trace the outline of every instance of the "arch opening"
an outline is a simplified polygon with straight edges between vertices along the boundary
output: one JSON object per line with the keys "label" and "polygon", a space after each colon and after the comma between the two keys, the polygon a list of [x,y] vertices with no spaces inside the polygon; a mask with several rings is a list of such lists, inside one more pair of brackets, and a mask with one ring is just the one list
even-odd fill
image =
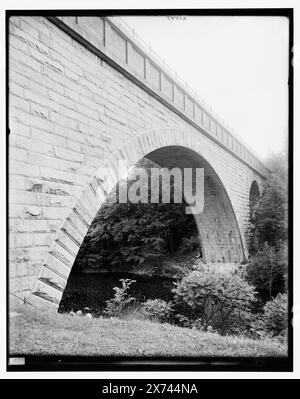
{"label": "arch opening", "polygon": [[[113,287],[118,285],[118,278],[134,278],[137,282],[135,286],[135,296],[152,298],[159,297],[169,300],[174,277],[178,275],[174,266],[176,259],[169,247],[167,262],[154,257],[154,262],[128,263],[123,258],[121,264],[117,264],[113,255],[119,249],[112,237],[97,242],[106,248],[101,248],[101,255],[94,253],[89,254],[87,249],[93,235],[97,224],[102,226],[98,234],[108,234],[101,223],[101,219],[104,215],[101,209],[112,209],[108,198],[93,221],[75,260],[60,306],[60,311],[77,310],[73,300],[77,301],[77,307],[82,308],[87,305],[95,314],[95,308],[93,304],[93,297],[97,296],[97,302],[101,297],[102,305],[113,293]],[[228,197],[222,183],[209,163],[196,153],[186,148],[177,146],[167,146],[154,151],[146,155],[145,160],[153,166],[157,166],[171,170],[176,167],[182,170],[186,168],[204,168],[204,208],[202,213],[194,215],[186,215],[186,224],[181,223],[179,228],[184,229],[188,224],[190,229],[188,236],[192,237],[195,232],[198,238],[198,245],[194,248],[197,253],[197,257],[202,259],[205,263],[237,263],[243,261],[243,254],[238,226]],[[185,237],[177,233],[177,237],[172,237],[173,243],[171,247],[181,246]],[[120,228],[121,219],[112,214],[109,224]],[[186,203],[180,209],[173,206],[173,211],[180,210],[182,218]],[[140,255],[137,247],[135,256]],[[131,213],[134,219],[137,214]],[[157,271],[158,264],[161,270]],[[173,267],[169,268],[172,261]],[[164,269],[168,269],[166,274]],[[137,216],[142,217],[141,213]],[[129,219],[126,223],[130,224]]]}
{"label": "arch opening", "polygon": [[[74,263],[59,308],[59,312],[67,312],[81,310],[88,308],[93,315],[101,315],[107,300],[114,295],[114,287],[120,284],[119,279],[134,279],[135,283],[131,288],[131,294],[140,301],[147,299],[161,298],[168,301],[172,299],[172,291],[174,281],[182,276],[182,265],[192,265],[196,259],[202,259],[202,249],[194,216],[185,212],[187,204],[184,200],[178,203],[174,201],[175,181],[174,176],[168,177],[170,202],[163,202],[162,185],[162,175],[159,180],[159,193],[157,202],[151,202],[152,189],[157,194],[157,185],[151,185],[156,174],[151,172],[163,171],[160,166],[144,157],[135,167],[131,167],[127,179],[121,179],[116,186],[108,196],[95,217],[81,246]],[[147,179],[142,186],[148,190],[148,203],[119,202],[121,196],[120,192],[126,188],[127,196],[136,181],[135,176],[140,171],[147,171]]]}
{"label": "arch opening", "polygon": [[249,195],[249,217],[250,223],[252,223],[254,216],[255,211],[255,207],[259,200],[261,195],[260,192],[258,184],[256,180],[254,180],[251,185]]}
{"label": "arch opening", "polygon": [[[203,212],[194,216],[198,231],[202,249],[204,262],[209,263],[229,263],[234,262],[236,263],[244,261],[244,256],[239,228],[236,219],[230,200],[222,183],[219,177],[208,161],[197,153],[185,147],[175,146],[168,146],[154,151],[146,156],[163,167],[172,168],[176,166],[180,168],[204,168],[204,207]],[[231,231],[231,237],[228,236]],[[235,243],[233,243],[232,238],[234,239]]]}
{"label": "arch opening", "polygon": [[[127,159],[131,165],[144,157],[165,168],[204,168],[204,208],[202,213],[194,215],[204,263],[235,263],[242,262],[245,258],[243,241],[231,201],[222,181],[224,177],[221,170],[222,177],[216,173],[212,154],[208,154],[205,147],[200,147],[197,136],[186,136],[184,132],[173,132],[158,131],[139,136],[126,143],[119,149],[106,161],[106,165],[112,165],[112,169],[116,169],[116,161],[120,159]],[[81,195],[76,201],[52,245],[47,255],[28,301],[38,306],[45,305],[45,301],[41,304],[35,300],[37,296],[48,301],[46,307],[58,308],[76,257],[89,227],[103,202],[116,183],[108,171],[104,177],[98,171],[86,186]]]}

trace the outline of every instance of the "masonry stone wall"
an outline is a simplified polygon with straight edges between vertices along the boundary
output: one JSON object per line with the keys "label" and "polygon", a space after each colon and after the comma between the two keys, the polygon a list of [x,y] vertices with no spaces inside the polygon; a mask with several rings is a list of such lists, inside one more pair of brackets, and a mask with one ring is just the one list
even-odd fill
{"label": "masonry stone wall", "polygon": [[[119,71],[89,50],[46,18],[17,16],[9,19],[9,231],[9,292],[20,299],[28,298],[34,304],[39,304],[32,292],[45,292],[44,298],[59,298],[58,291],[62,293],[71,268],[82,241],[105,195],[105,191],[99,168],[109,165],[115,168],[118,157],[134,162],[152,151],[165,146],[183,146],[195,151],[208,162],[219,177],[230,200],[239,228],[242,242],[246,253],[245,236],[249,211],[249,195],[251,184],[255,179],[261,187],[263,180],[262,175],[194,127]],[[86,23],[86,31],[95,45],[100,45],[97,40],[102,28],[97,18],[97,24]],[[135,64],[131,67],[138,71],[142,68],[141,60],[135,55]],[[118,52],[124,44],[116,35],[114,46]],[[180,90],[175,93],[176,102],[181,106],[182,98]],[[46,306],[53,308],[58,306],[57,302],[48,301]],[[153,68],[152,73],[154,87],[157,74]],[[187,111],[191,109],[189,99],[185,99]],[[107,192],[114,184],[107,179]]]}

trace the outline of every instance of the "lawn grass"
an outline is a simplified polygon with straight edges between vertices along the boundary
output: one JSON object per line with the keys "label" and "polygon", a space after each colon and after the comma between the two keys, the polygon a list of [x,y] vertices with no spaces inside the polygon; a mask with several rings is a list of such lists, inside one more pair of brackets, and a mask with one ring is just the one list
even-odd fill
{"label": "lawn grass", "polygon": [[89,319],[85,317],[43,312],[27,305],[20,305],[10,310],[21,314],[10,318],[9,339],[9,347],[10,355],[53,355],[102,356],[173,356],[250,357],[278,357],[287,356],[287,346],[271,339],[257,340],[227,336],[223,336],[213,333],[206,333],[195,330],[151,322],[146,320],[121,320],[116,318],[108,319],[97,318]]}

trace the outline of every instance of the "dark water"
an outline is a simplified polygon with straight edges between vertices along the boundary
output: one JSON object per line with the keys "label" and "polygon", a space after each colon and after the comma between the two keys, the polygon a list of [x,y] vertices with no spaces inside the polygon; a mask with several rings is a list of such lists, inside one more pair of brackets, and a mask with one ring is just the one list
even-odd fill
{"label": "dark water", "polygon": [[81,310],[83,311],[85,307],[89,307],[89,312],[96,316],[100,314],[105,305],[105,301],[114,295],[113,287],[117,286],[121,287],[121,282],[118,280],[128,278],[136,280],[136,282],[132,284],[128,293],[142,301],[149,299],[159,298],[167,301],[172,299],[172,294],[171,290],[174,286],[174,279],[164,277],[154,276],[138,275],[127,273],[107,273],[103,274],[97,273],[71,273],[59,307],[59,312],[67,312]]}

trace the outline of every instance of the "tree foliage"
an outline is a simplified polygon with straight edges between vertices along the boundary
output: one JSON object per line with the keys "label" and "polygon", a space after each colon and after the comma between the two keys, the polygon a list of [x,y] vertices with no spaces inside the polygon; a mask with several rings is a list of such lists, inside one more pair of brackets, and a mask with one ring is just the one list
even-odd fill
{"label": "tree foliage", "polygon": [[[193,216],[185,213],[185,203],[168,203],[137,203],[111,203],[107,201],[101,208],[93,222],[82,245],[78,256],[82,265],[86,266],[85,259],[87,254],[91,259],[93,254],[95,261],[91,266],[96,269],[103,267],[117,267],[126,269],[128,265],[132,266],[152,263],[159,267],[163,259],[173,256],[183,242],[183,252],[192,251],[199,248],[199,244],[195,222]],[[150,168],[156,165],[146,159],[138,166],[146,169],[150,180]],[[118,199],[118,188],[116,194]]]}
{"label": "tree foliage", "polygon": [[264,299],[270,300],[280,292],[286,292],[287,268],[287,249],[285,244],[278,248],[274,248],[265,242],[262,248],[259,249],[251,258],[247,268],[247,278],[249,282],[254,285]]}
{"label": "tree foliage", "polygon": [[256,252],[263,247],[266,241],[271,246],[275,248],[279,248],[283,242],[287,240],[288,236],[288,220],[287,216],[288,202],[288,196],[287,189],[288,187],[287,164],[283,156],[279,155],[269,160],[270,173],[267,180],[261,197],[255,206],[255,207],[251,220],[251,230],[249,240],[249,250],[251,254]]}
{"label": "tree foliage", "polygon": [[288,300],[286,294],[278,294],[276,298],[272,300],[267,302],[264,307],[264,322],[266,330],[274,336],[282,334],[287,328],[288,318]]}
{"label": "tree foliage", "polygon": [[267,163],[270,171],[261,197],[254,207],[254,211],[251,215],[251,230],[249,238],[249,243],[250,261],[247,267],[247,279],[254,285],[261,296],[262,301],[270,300],[278,294],[286,291],[287,287],[288,251],[287,252],[288,230],[288,175],[287,162],[283,153],[270,158]]}

